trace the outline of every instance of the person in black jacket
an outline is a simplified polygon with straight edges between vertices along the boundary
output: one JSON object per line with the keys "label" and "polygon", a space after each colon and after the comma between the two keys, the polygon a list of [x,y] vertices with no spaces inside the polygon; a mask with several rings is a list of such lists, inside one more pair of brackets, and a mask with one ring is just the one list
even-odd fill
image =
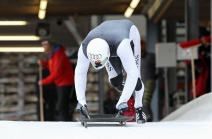
{"label": "person in black jacket", "polygon": [[108,91],[107,98],[104,102],[104,110],[105,114],[115,114],[117,110],[116,109],[116,104],[118,101],[117,96],[116,98],[117,94],[116,96],[116,91],[113,89],[112,89]]}
{"label": "person in black jacket", "polygon": [[155,65],[155,55],[154,53],[150,53],[146,51],[146,43],[142,38],[141,40],[141,68],[142,66],[141,73],[141,78],[145,86],[144,94],[143,97],[142,101],[143,103],[143,107],[147,117],[147,121],[150,122],[152,121],[152,111],[150,106],[153,93],[155,89],[155,81],[156,77],[155,70],[156,70]]}

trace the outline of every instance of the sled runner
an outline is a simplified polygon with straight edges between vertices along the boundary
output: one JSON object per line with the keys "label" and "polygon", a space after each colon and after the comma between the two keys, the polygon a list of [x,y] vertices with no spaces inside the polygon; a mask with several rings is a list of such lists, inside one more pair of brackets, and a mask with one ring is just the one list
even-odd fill
{"label": "sled runner", "polygon": [[87,123],[92,122],[119,122],[119,124],[124,125],[126,125],[126,121],[132,120],[134,117],[128,117],[119,115],[118,117],[114,117],[116,116],[113,114],[105,114],[103,115],[90,115],[90,119],[84,117],[80,117],[76,118],[77,120],[77,121],[81,122],[82,125],[86,128],[87,128]]}

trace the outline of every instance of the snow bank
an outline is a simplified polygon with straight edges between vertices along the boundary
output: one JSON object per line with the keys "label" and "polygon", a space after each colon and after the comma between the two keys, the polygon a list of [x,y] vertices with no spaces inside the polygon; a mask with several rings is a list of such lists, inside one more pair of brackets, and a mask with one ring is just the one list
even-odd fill
{"label": "snow bank", "polygon": [[185,121],[183,120],[190,121],[212,121],[212,93],[207,93],[209,94],[206,94],[184,105],[172,113],[170,114],[161,121]]}

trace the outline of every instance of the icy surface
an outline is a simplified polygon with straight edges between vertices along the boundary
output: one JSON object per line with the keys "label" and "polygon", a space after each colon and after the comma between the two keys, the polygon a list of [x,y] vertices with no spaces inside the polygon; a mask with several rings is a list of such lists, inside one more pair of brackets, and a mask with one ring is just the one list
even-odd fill
{"label": "icy surface", "polygon": [[118,124],[120,123],[92,123],[88,124],[88,128],[84,128],[79,122],[30,122],[8,121],[0,121],[0,139],[212,139],[212,93],[202,96],[196,100],[185,105],[181,108],[168,116],[161,122],[155,122],[142,124],[138,124],[133,122],[128,122],[125,127]]}
{"label": "icy surface", "polygon": [[212,139],[212,122],[169,122],[156,122],[143,124],[129,123],[125,126],[121,126],[117,124],[113,123],[103,123],[99,124],[93,123],[89,124],[87,129],[82,126],[79,122],[26,122],[4,121],[0,121],[0,138],[3,139],[201,139]]}

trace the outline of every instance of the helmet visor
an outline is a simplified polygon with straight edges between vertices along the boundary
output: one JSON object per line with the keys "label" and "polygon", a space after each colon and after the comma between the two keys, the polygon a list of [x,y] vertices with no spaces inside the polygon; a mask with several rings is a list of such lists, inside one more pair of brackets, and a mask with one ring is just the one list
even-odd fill
{"label": "helmet visor", "polygon": [[105,58],[105,59],[101,61],[101,60],[92,61],[91,59],[91,62],[92,66],[96,69],[102,69],[105,65],[108,59],[108,57]]}

